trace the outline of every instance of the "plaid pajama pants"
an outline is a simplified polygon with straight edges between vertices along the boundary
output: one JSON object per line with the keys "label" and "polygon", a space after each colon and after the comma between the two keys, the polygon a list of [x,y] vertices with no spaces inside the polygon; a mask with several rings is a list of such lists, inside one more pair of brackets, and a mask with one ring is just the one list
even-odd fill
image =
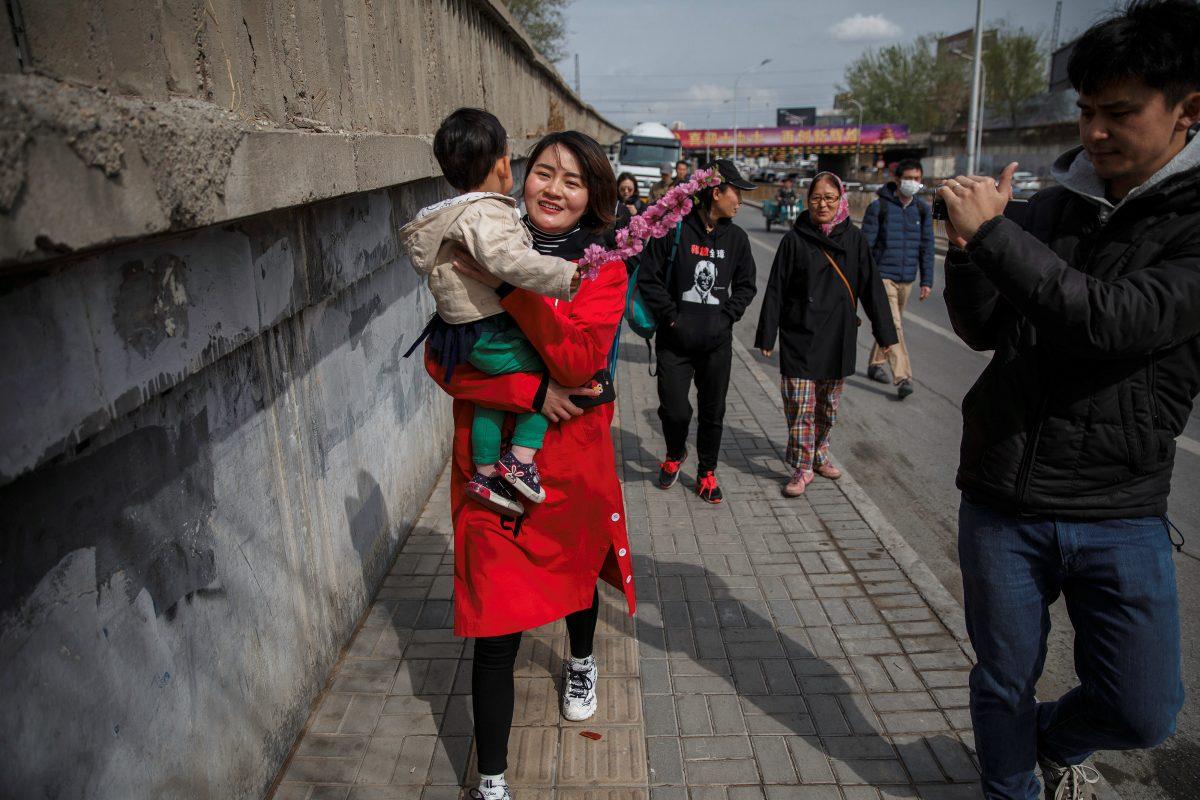
{"label": "plaid pajama pants", "polygon": [[781,389],[789,430],[786,461],[791,469],[808,477],[813,473],[814,467],[821,466],[829,460],[829,447],[831,430],[836,420],[837,411],[845,380],[812,380],[783,377],[781,379]]}

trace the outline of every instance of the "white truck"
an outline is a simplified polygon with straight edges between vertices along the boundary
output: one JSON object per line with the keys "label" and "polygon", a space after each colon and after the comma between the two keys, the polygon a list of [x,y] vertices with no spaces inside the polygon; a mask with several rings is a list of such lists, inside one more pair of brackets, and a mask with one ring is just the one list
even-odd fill
{"label": "white truck", "polygon": [[626,172],[631,173],[637,181],[639,196],[644,200],[648,199],[651,186],[660,180],[660,168],[663,163],[675,164],[682,156],[681,142],[670,129],[660,123],[644,122],[634,126],[632,130],[621,138],[612,156],[613,169],[616,175]]}

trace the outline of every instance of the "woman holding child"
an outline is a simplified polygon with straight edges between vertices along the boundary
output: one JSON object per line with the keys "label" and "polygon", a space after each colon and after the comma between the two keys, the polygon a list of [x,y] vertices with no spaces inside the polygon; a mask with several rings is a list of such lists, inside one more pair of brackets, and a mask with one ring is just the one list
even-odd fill
{"label": "woman holding child", "polygon": [[[570,660],[565,664],[562,709],[567,719],[584,720],[595,714],[597,671],[592,645],[599,609],[598,578],[623,590],[631,615],[635,608],[632,565],[610,431],[614,410],[611,403],[580,408],[594,375],[605,367],[623,315],[627,278],[620,260],[601,266],[594,276],[582,279],[572,300],[554,299],[504,282],[479,261],[459,254],[454,263],[459,274],[488,288],[545,365],[536,371],[487,373],[470,361],[456,364],[449,377],[434,337],[426,353],[427,370],[454,399],[452,510],[455,533],[455,634],[475,638],[471,685],[480,784],[470,795],[483,800],[511,800],[504,774],[514,705],[514,665],[523,632],[565,618],[570,640]],[[527,214],[522,221],[538,254],[576,261],[588,245],[599,242],[612,221],[617,198],[615,179],[602,148],[587,135],[572,131],[546,135],[530,152],[523,191]],[[548,422],[534,457],[541,473],[542,502],[526,503],[523,516],[505,515],[467,495],[466,486],[479,477],[472,439],[477,405],[519,416],[538,412]],[[457,187],[471,194],[472,185]],[[511,434],[511,415],[504,431]]]}

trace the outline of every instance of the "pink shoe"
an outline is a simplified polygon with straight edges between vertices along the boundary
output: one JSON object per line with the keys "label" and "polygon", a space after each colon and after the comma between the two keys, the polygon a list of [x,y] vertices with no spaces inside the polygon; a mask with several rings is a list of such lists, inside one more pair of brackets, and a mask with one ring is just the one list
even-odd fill
{"label": "pink shoe", "polygon": [[842,476],[842,472],[837,467],[830,463],[827,462],[816,467],[815,472],[825,478],[836,481]]}
{"label": "pink shoe", "polygon": [[799,470],[797,470],[789,481],[785,486],[783,490],[784,495],[788,497],[798,497],[804,494],[807,485],[813,481],[814,477],[812,473],[806,474]]}

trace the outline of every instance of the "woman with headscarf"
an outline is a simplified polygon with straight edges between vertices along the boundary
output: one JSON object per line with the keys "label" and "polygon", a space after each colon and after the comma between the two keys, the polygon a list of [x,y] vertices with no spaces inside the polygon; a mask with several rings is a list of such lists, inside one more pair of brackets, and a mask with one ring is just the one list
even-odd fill
{"label": "woman with headscarf", "polygon": [[778,336],[780,343],[781,388],[789,430],[786,461],[792,473],[783,493],[791,497],[801,496],[816,474],[836,481],[842,473],[830,460],[830,437],[846,376],[854,374],[859,302],[871,322],[874,338],[885,350],[898,341],[886,294],[865,237],[849,218],[849,204],[842,181],[834,173],[822,172],[809,184],[807,208],[779,244],[763,300],[755,344],[765,356],[771,356]]}

